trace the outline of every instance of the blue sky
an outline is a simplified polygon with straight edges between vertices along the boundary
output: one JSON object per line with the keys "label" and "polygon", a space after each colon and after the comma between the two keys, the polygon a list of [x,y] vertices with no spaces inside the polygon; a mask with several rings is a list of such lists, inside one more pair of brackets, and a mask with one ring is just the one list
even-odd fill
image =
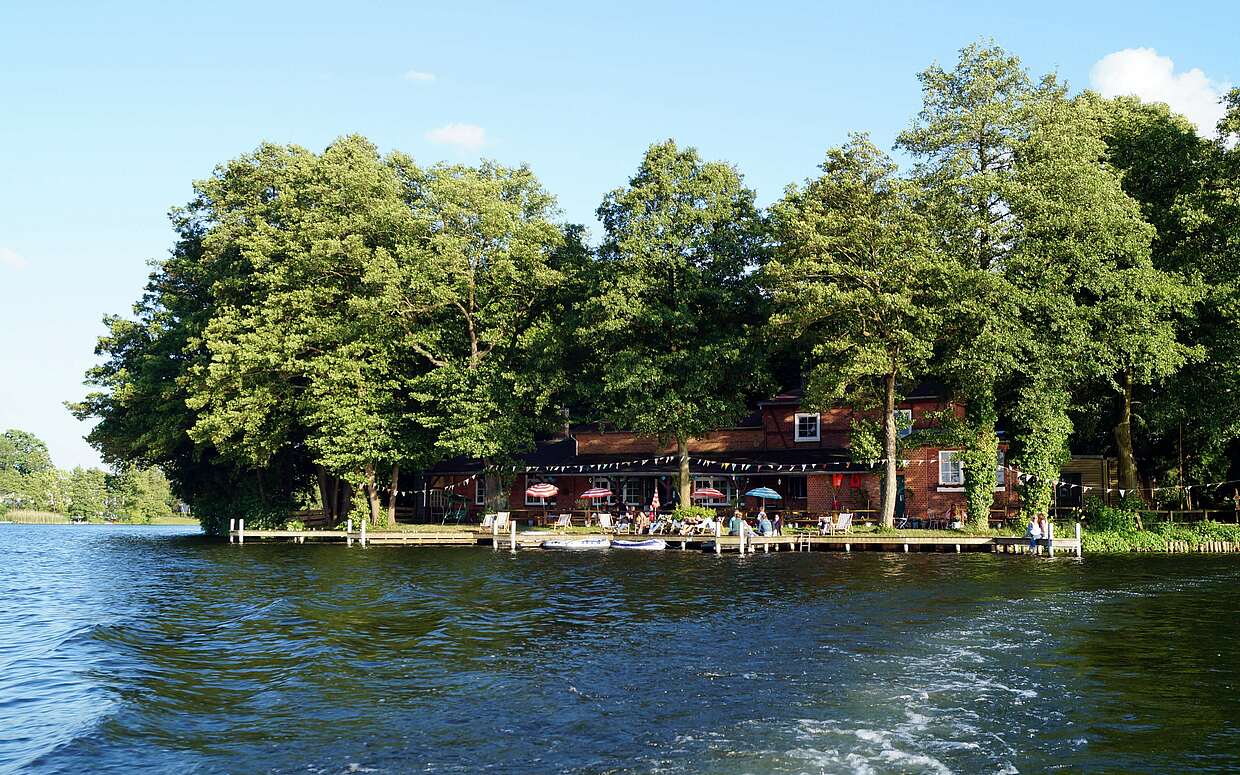
{"label": "blue sky", "polygon": [[17,426],[45,438],[59,466],[95,464],[98,457],[80,438],[86,430],[60,404],[84,394],[80,374],[91,364],[102,315],[129,312],[153,260],[163,257],[172,239],[165,212],[189,197],[191,181],[264,140],[322,148],[340,134],[362,132],[385,150],[400,148],[423,162],[491,157],[510,164],[528,162],[559,200],[566,219],[590,224],[603,193],[627,180],[648,143],[669,137],[736,164],[766,204],[789,182],[810,176],[827,148],[864,129],[887,147],[920,106],[916,73],[935,60],[950,65],[961,45],[988,36],[1020,56],[1034,73],[1055,70],[1077,88],[1090,86],[1168,101],[1208,126],[1213,95],[1240,80],[1236,48],[1240,3],[1199,1],[1177,8],[1165,2],[803,3],[547,3],[74,3],[49,0],[0,6],[0,430]]}

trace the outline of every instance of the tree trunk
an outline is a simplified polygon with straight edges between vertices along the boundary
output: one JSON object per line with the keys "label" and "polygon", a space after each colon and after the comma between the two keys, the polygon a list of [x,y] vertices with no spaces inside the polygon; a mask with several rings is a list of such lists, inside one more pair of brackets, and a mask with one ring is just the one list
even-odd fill
{"label": "tree trunk", "polygon": [[1140,479],[1135,460],[1131,428],[1133,387],[1131,369],[1122,374],[1122,403],[1119,421],[1114,430],[1117,447],[1119,474],[1119,486],[1127,492],[1136,491],[1140,498]]}
{"label": "tree trunk", "polygon": [[336,492],[338,499],[338,504],[337,515],[338,519],[347,516],[352,510],[352,502],[353,494],[352,485],[347,481],[337,478]]}
{"label": "tree trunk", "polygon": [[683,508],[692,504],[691,494],[692,490],[692,482],[690,470],[687,437],[682,434],[677,435],[677,450],[679,473],[679,502],[678,507]]}
{"label": "tree trunk", "polygon": [[884,407],[885,413],[883,422],[884,434],[884,474],[880,512],[882,525],[886,528],[893,528],[897,493],[897,429],[894,415],[895,407],[895,373],[889,373],[886,377],[886,386]]}
{"label": "tree trunk", "polygon": [[388,501],[388,509],[386,526],[393,529],[397,523],[396,515],[397,501],[397,494],[399,487],[399,464],[393,464],[390,481],[390,489]]}
{"label": "tree trunk", "polygon": [[372,527],[379,527],[382,514],[379,496],[377,491],[375,467],[373,463],[367,463],[365,471],[365,487],[370,509],[370,522]]}
{"label": "tree trunk", "polygon": [[316,465],[316,474],[318,483],[321,502],[325,520],[329,527],[334,526],[335,522],[334,516],[335,506],[329,486],[329,477],[324,467],[320,465]]}

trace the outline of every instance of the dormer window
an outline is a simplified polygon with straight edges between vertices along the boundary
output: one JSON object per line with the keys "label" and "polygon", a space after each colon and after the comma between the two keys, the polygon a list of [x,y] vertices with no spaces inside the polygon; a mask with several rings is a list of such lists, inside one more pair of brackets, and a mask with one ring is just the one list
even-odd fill
{"label": "dormer window", "polygon": [[794,439],[797,442],[820,441],[820,415],[816,413],[796,413],[794,417],[795,428]]}

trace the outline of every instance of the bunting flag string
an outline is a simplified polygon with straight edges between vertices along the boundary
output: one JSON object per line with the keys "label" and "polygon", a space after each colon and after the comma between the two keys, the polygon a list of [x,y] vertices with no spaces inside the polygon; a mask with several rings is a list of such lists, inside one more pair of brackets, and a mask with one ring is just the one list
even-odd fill
{"label": "bunting flag string", "polygon": [[[492,466],[451,484],[429,488],[398,490],[397,494],[401,496],[451,491],[475,481],[479,476],[489,472],[536,474],[582,473],[614,471],[637,466],[662,465],[676,461],[676,455],[662,455],[608,463],[537,466]],[[839,464],[804,463],[798,464],[761,462],[743,463],[695,457],[689,459],[692,465],[718,467],[724,471],[754,473],[769,472],[773,473],[823,471],[840,472]],[[1231,484],[1240,484],[1240,479],[1187,485],[1174,485],[1139,489],[1154,492],[1203,490]],[[1128,488],[1108,487],[1094,487],[1066,481],[1056,478],[1050,482],[1057,488],[1080,489],[1083,494],[1098,489],[1108,494],[1118,493],[1121,498],[1134,491]],[[871,460],[843,462],[845,469],[875,469],[888,461],[885,457]],[[1013,466],[1004,464],[998,467],[1016,476],[1021,483],[1040,481],[1040,477],[1021,470]],[[902,458],[897,461],[901,466],[936,464],[940,462],[938,458],[907,459]],[[376,490],[387,493],[392,491],[390,487],[380,486]]]}

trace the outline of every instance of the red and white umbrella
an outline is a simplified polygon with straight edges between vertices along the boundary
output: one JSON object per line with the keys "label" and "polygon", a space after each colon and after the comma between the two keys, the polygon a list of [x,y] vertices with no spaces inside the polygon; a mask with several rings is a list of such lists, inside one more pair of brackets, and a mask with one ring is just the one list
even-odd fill
{"label": "red and white umbrella", "polygon": [[694,498],[718,500],[726,498],[725,494],[717,489],[709,487],[703,487],[692,492],[690,497]]}
{"label": "red and white umbrella", "polygon": [[651,511],[658,511],[661,505],[659,496],[658,487],[656,482],[651,502]]}
{"label": "red and white umbrella", "polygon": [[613,494],[609,489],[598,487],[589,489],[582,493],[580,497],[586,499],[596,499],[611,498]]}
{"label": "red and white umbrella", "polygon": [[539,483],[529,487],[525,492],[527,496],[543,499],[550,498],[556,496],[559,491],[557,486],[549,483]]}

